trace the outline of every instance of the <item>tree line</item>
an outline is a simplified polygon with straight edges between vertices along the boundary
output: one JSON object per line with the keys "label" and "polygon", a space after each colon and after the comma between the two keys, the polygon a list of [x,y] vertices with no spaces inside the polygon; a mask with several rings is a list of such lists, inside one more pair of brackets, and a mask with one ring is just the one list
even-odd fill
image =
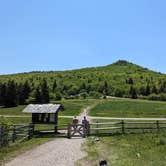
{"label": "tree line", "polygon": [[[17,84],[15,81],[11,80],[10,80],[6,83],[0,83],[0,106],[10,107],[14,107],[18,105],[28,104],[29,103],[28,100],[33,89],[30,86],[29,82],[27,80],[25,83],[21,83]],[[49,89],[47,85],[47,81],[45,80],[43,80],[41,84],[37,87],[36,87],[34,95],[34,103],[40,103],[44,104],[45,103],[49,103],[50,100],[49,95]]]}
{"label": "tree line", "polygon": [[88,79],[88,81],[81,81],[77,84],[71,84],[69,81],[68,85],[61,81],[54,79],[52,83],[48,85],[48,81],[44,78],[45,79],[38,79],[40,80],[38,84],[34,84],[32,79],[30,82],[29,80],[22,83],[18,83],[14,80],[10,80],[7,82],[0,83],[0,106],[11,107],[31,103],[37,103],[41,104],[48,103],[52,100],[60,100],[63,98],[67,99],[78,98],[84,98],[84,99],[88,97],[93,98],[98,98],[102,97],[105,98],[108,96],[125,97],[134,98],[132,99],[142,98],[154,100],[166,100],[166,81],[159,81],[158,85],[155,83],[152,84],[148,79],[145,85],[138,87],[136,82],[131,78],[126,78],[124,86],[129,88],[125,88],[118,86],[112,86],[110,82],[106,80],[101,80],[98,82],[93,82],[93,80]]}

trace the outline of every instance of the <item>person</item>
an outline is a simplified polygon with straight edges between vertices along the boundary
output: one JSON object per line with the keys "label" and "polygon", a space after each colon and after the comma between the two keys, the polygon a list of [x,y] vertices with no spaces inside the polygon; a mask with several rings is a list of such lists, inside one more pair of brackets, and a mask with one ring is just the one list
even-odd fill
{"label": "person", "polygon": [[83,124],[86,130],[87,134],[89,134],[89,122],[86,118],[86,117],[85,115],[82,121],[82,125]]}
{"label": "person", "polygon": [[76,125],[77,123],[78,125],[78,120],[76,116],[74,116],[72,123]]}
{"label": "person", "polygon": [[107,166],[107,161],[105,160],[103,160],[99,162],[99,166]]}

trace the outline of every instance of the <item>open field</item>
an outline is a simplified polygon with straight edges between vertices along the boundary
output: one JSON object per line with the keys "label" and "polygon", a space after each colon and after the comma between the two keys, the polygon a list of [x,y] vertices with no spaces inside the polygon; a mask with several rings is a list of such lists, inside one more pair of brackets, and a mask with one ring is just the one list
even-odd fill
{"label": "open field", "polygon": [[120,99],[108,99],[106,100],[102,100],[93,108],[89,111],[90,116],[107,117],[112,117],[131,118],[138,118],[147,117],[152,118],[156,117],[165,118],[166,116],[166,103],[164,102],[147,101],[141,100]]}
{"label": "open field", "polygon": [[84,159],[80,165],[95,166],[96,166],[99,160],[101,160],[105,159],[108,161],[108,165],[115,166],[141,166],[139,165],[146,166],[165,166],[166,160],[166,132],[162,132],[160,133],[136,134],[114,135],[115,136],[104,137],[100,137],[98,141],[97,142],[95,138],[89,138],[84,148],[88,153],[88,156]]}
{"label": "open field", "polygon": [[[83,108],[87,107],[87,106],[92,104],[96,101],[92,99],[86,99],[84,100],[63,100],[59,102],[55,101],[51,102],[54,103],[59,103],[63,104],[64,108],[64,111],[60,111],[59,114],[61,116],[75,116],[80,114]],[[22,110],[27,106],[25,105],[18,105],[20,106],[10,108],[6,108],[0,107],[0,115],[11,115],[15,116],[13,115],[26,116],[31,116],[31,115],[26,113],[22,113]]]}

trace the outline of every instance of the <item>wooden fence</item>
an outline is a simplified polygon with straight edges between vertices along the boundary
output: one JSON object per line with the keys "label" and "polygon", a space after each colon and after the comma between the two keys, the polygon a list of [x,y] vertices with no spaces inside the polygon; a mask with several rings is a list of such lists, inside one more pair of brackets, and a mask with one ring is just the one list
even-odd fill
{"label": "wooden fence", "polygon": [[128,121],[120,120],[122,121],[110,122],[101,122],[101,123],[97,121],[98,122],[92,123],[90,125],[90,129],[89,133],[92,135],[106,134],[118,132],[119,133],[123,133],[121,134],[128,133],[142,132],[155,131],[159,131],[163,129],[166,129],[166,121],[158,121],[160,120],[154,121]]}
{"label": "wooden fence", "polygon": [[4,124],[0,126],[0,148],[6,146],[8,146],[8,126],[5,124]]}
{"label": "wooden fence", "polygon": [[10,142],[14,143],[17,142],[19,143],[32,138],[33,134],[34,126],[30,124],[26,125],[28,124],[24,124],[14,125],[10,126],[5,124],[1,124],[3,125],[0,125],[0,148],[3,147],[4,147],[8,146]]}

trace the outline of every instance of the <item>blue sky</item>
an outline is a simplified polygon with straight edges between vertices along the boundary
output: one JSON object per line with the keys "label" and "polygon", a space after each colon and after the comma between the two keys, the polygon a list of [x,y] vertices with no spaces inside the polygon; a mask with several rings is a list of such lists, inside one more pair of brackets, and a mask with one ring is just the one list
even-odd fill
{"label": "blue sky", "polygon": [[26,1],[20,0],[0,0],[0,74],[13,73],[38,70],[63,70],[86,67],[106,65],[118,60],[123,59],[161,72],[166,73],[166,12],[165,8],[166,4],[166,0],[136,0],[138,1],[130,0],[75,0],[30,0]]}

